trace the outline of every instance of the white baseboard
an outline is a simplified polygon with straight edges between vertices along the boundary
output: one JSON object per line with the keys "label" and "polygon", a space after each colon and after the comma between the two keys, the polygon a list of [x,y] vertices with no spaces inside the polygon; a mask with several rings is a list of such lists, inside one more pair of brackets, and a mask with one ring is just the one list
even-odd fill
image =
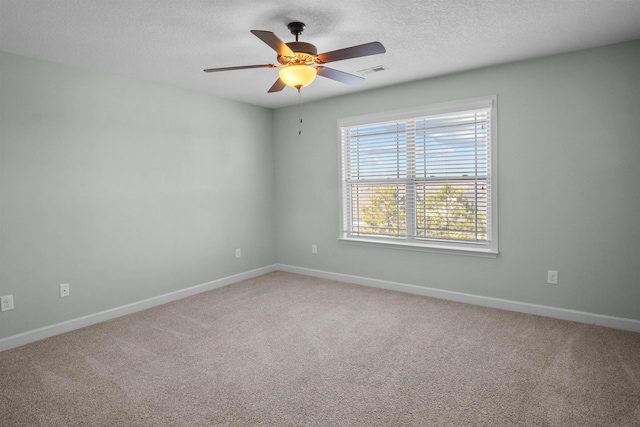
{"label": "white baseboard", "polygon": [[275,269],[283,271],[344,282],[425,296],[482,306],[547,317],[606,327],[640,333],[640,320],[629,319],[553,307],[533,304],[456,292],[407,284],[349,275],[286,265],[278,264]]}
{"label": "white baseboard", "polygon": [[0,351],[6,350],[74,330],[102,322],[164,304],[197,294],[218,288],[244,280],[259,276],[276,270],[276,264],[252,270],[169,293],[122,306],[44,327],[0,339]]}
{"label": "white baseboard", "polygon": [[265,274],[278,270],[310,276],[419,295],[465,303],[494,308],[607,327],[640,333],[640,320],[629,319],[533,304],[475,295],[413,285],[318,270],[281,264],[276,264],[256,269],[133,303],[48,326],[0,339],[0,351],[6,350],[74,330],[157,306]]}

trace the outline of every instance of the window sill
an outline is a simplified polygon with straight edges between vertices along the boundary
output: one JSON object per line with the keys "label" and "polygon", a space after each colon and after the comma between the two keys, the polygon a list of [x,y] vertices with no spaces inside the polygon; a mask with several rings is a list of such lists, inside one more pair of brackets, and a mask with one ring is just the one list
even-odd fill
{"label": "window sill", "polygon": [[467,247],[432,244],[428,245],[414,244],[402,241],[383,241],[374,239],[352,238],[346,238],[342,237],[337,239],[342,243],[357,245],[380,247],[381,248],[417,251],[444,254],[467,256],[490,258],[497,258],[499,252],[495,250],[483,247]]}

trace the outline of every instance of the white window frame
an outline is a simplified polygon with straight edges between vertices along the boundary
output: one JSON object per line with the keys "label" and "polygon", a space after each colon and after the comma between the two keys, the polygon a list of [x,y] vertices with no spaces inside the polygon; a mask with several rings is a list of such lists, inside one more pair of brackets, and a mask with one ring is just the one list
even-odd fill
{"label": "white window frame", "polygon": [[[497,94],[465,100],[448,102],[418,107],[349,117],[338,119],[338,132],[340,195],[339,211],[340,217],[339,240],[344,243],[379,246],[383,247],[462,255],[489,257],[495,258],[498,254],[498,170],[497,105]],[[488,192],[487,196],[487,234],[485,242],[473,242],[434,240],[421,238],[416,240],[409,231],[406,237],[364,236],[351,232],[352,222],[351,213],[346,214],[350,205],[349,198],[345,163],[349,156],[344,144],[348,144],[348,138],[343,136],[348,129],[392,122],[409,122],[432,116],[487,108],[490,112],[488,151],[487,155],[488,171],[486,179]],[[414,216],[408,208],[406,215],[407,229],[413,229]],[[413,184],[408,179],[407,192],[411,191]]]}

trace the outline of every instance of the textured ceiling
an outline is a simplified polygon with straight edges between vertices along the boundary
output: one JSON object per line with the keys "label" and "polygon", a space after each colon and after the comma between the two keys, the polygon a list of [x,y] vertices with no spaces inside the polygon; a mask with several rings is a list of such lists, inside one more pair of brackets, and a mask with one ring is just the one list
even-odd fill
{"label": "textured ceiling", "polygon": [[78,67],[162,83],[266,107],[276,108],[298,103],[297,94],[291,87],[273,95],[266,92],[277,78],[277,69],[256,69],[204,74],[203,68],[272,63],[276,62],[275,52],[248,31],[252,29],[272,31],[285,42],[294,40],[285,25],[290,21],[303,21],[307,27],[300,40],[316,44],[319,53],[379,40],[386,48],[386,54],[331,63],[330,67],[354,74],[367,68],[383,65],[388,70],[365,75],[366,82],[354,87],[319,77],[311,86],[302,89],[304,102],[348,93],[503,63],[556,54],[631,40],[640,39],[640,0],[407,0],[314,0],[277,1],[209,0],[0,0],[0,50]]}

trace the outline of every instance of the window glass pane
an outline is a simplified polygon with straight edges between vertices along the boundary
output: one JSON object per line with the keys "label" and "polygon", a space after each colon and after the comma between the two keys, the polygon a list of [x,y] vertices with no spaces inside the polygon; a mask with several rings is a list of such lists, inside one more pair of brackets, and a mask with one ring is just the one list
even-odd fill
{"label": "window glass pane", "polygon": [[487,175],[487,112],[476,112],[443,116],[419,120],[416,124],[416,175],[423,177],[441,177]]}
{"label": "window glass pane", "polygon": [[351,129],[349,134],[350,142],[349,152],[350,160],[349,168],[352,179],[385,178],[400,178],[406,176],[406,139],[404,123],[391,123],[387,124],[355,128]]}
{"label": "window glass pane", "polygon": [[457,240],[469,242],[481,242],[487,240],[487,203],[486,180],[477,180],[479,181],[453,183],[444,181],[433,181],[416,184],[416,233],[418,238]]}
{"label": "window glass pane", "polygon": [[405,198],[406,194],[404,185],[396,184],[352,184],[351,189],[352,218],[351,222],[353,234],[363,236],[373,236],[406,237],[406,217]]}

